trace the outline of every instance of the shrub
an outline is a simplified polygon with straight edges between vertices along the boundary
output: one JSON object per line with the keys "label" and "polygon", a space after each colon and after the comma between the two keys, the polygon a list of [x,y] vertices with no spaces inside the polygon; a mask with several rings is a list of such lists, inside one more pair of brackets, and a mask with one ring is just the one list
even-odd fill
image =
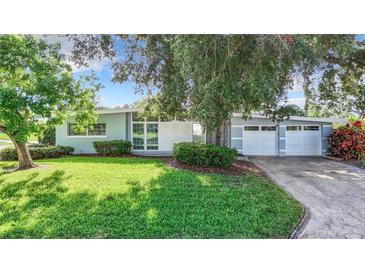
{"label": "shrub", "polygon": [[173,153],[174,159],[178,162],[197,166],[208,167],[227,167],[231,165],[237,156],[238,154],[237,150],[225,147],[215,145],[200,143],[181,142],[181,143],[174,144]]}
{"label": "shrub", "polygon": [[[71,147],[63,146],[49,146],[47,147],[29,147],[29,151],[32,158],[33,159],[54,158],[62,157],[63,156],[72,154],[73,150],[75,150]],[[8,161],[17,160],[17,156],[16,149],[14,148],[6,148],[0,151],[0,159],[4,161]]]}
{"label": "shrub", "polygon": [[329,153],[333,156],[341,158],[345,160],[354,159],[365,159],[365,126],[364,122],[360,120],[355,120],[357,121],[352,121],[343,126],[339,126],[329,137],[329,143],[330,147],[329,149]]}
{"label": "shrub", "polygon": [[111,141],[94,141],[93,144],[95,149],[98,154],[105,155],[113,155],[130,154],[132,147],[132,146],[131,142],[122,140],[115,140]]}

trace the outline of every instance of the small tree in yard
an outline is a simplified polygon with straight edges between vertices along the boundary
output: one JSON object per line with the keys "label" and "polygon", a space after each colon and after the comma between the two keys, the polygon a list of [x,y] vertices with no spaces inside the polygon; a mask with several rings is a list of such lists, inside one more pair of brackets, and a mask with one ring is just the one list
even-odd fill
{"label": "small tree in yard", "polygon": [[82,76],[79,81],[74,79],[70,65],[63,61],[63,57],[59,52],[59,45],[50,45],[32,36],[14,35],[0,35],[0,130],[7,134],[13,142],[17,151],[19,165],[19,169],[23,169],[35,167],[26,144],[29,136],[33,134],[39,134],[45,121],[50,126],[60,124],[68,112],[76,113],[77,131],[83,131],[96,121],[96,114],[94,110],[96,93],[100,86],[95,81],[95,76]]}

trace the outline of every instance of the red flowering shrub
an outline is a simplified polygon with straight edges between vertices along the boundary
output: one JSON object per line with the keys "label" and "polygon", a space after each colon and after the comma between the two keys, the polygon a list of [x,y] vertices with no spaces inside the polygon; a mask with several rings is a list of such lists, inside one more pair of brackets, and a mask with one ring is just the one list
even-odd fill
{"label": "red flowering shrub", "polygon": [[347,160],[352,159],[365,159],[365,123],[361,120],[357,120],[352,122],[347,123],[345,126],[341,126],[334,130],[334,132],[330,135],[329,140],[330,147],[329,149],[329,153],[334,156]]}

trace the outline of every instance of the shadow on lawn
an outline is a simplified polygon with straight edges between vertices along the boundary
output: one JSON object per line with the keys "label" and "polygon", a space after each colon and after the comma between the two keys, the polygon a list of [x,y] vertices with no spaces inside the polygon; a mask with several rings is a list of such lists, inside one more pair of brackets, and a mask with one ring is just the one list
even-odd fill
{"label": "shadow on lawn", "polygon": [[[301,211],[300,206],[295,210],[287,209],[288,199],[281,190],[267,183],[247,182],[242,178],[240,188],[223,181],[230,177],[221,177],[219,182],[209,175],[203,179],[196,174],[167,169],[162,175],[146,184],[142,184],[137,181],[127,182],[130,186],[127,192],[112,194],[102,197],[90,192],[70,193],[61,183],[67,179],[63,171],[56,171],[50,176],[37,181],[39,173],[34,173],[26,179],[2,188],[0,198],[0,226],[5,225],[6,229],[0,234],[0,238],[269,238],[286,237],[297,223]],[[22,197],[29,199],[24,205],[20,202]],[[275,197],[269,199],[268,192]],[[265,203],[259,202],[264,199]]]}
{"label": "shadow on lawn", "polygon": [[139,164],[143,165],[147,163],[150,164],[152,163],[157,166],[161,167],[166,166],[157,158],[135,157],[110,157],[82,156],[67,156],[65,157],[58,158],[52,159],[47,159],[44,161],[51,161],[54,163],[75,163],[80,164],[78,163],[103,164],[128,164],[139,165]]}

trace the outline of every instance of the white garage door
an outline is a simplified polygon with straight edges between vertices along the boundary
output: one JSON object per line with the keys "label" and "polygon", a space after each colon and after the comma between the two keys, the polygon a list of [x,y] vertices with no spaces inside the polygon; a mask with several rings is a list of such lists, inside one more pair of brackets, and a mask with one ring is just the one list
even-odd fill
{"label": "white garage door", "polygon": [[277,126],[244,126],[243,149],[243,154],[248,155],[277,155],[278,151],[277,144],[278,146],[277,137]]}
{"label": "white garage door", "polygon": [[320,155],[320,145],[321,141],[320,126],[308,126],[296,125],[294,126],[286,126],[286,135],[285,139],[286,147],[286,155]]}

